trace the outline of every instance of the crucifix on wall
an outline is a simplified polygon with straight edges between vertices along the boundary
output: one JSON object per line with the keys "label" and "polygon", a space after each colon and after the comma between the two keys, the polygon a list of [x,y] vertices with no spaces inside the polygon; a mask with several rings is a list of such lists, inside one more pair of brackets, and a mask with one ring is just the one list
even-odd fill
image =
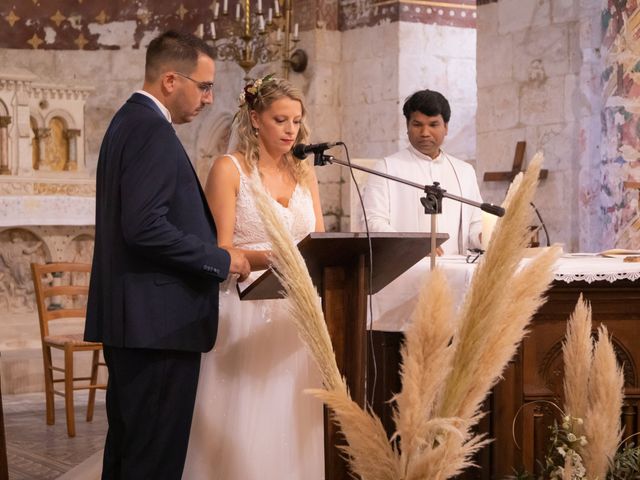
{"label": "crucifix on wall", "polygon": [[[523,170],[524,156],[526,145],[526,141],[519,141],[516,145],[512,169],[511,171],[495,172],[485,172],[482,180],[492,182],[505,181],[511,183],[518,174]],[[530,246],[539,246],[538,233],[540,227],[545,231],[547,246],[550,245],[549,235],[545,225],[539,212],[532,202],[531,204],[540,222],[540,226],[534,227],[530,227],[532,235]],[[547,178],[548,174],[548,170],[542,169],[539,174],[539,179],[542,180]]]}
{"label": "crucifix on wall", "polygon": [[[495,172],[485,172],[483,178],[484,181],[491,181],[495,182],[500,181],[512,182],[517,174],[523,171],[524,155],[526,144],[525,140],[517,142],[516,147],[512,169],[511,171]],[[539,175],[540,180],[548,178],[548,170],[542,169]]]}

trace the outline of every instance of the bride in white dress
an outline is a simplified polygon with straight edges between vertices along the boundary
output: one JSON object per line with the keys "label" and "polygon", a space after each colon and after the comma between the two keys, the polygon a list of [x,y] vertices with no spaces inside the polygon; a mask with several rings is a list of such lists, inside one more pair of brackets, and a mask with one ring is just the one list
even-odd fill
{"label": "bride in white dress", "polygon": [[[240,301],[233,281],[221,286],[218,336],[213,351],[203,355],[189,445],[183,479],[188,480],[218,479],[223,480],[319,480],[324,478],[323,408],[321,402],[303,391],[321,386],[317,369],[285,311],[284,300]],[[305,112],[300,92],[286,81],[268,76],[248,84],[241,96],[241,106],[234,122],[240,151],[216,159],[209,175],[205,191],[216,222],[220,247],[233,246],[245,252],[254,271],[268,268],[270,246],[251,191],[250,174],[256,168],[283,221],[298,242],[310,232],[324,230],[316,177],[312,168],[305,162],[295,162],[291,155],[293,144],[306,141],[307,131],[303,122]]]}

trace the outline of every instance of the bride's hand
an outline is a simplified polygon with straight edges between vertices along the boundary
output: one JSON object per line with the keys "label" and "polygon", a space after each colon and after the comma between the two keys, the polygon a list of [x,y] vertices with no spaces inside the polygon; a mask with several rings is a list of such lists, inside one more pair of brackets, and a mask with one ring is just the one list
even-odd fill
{"label": "bride's hand", "polygon": [[238,274],[238,281],[241,282],[245,280],[249,276],[251,269],[249,262],[247,258],[244,253],[238,250],[233,248],[226,249],[230,255],[231,259],[229,271],[230,274]]}

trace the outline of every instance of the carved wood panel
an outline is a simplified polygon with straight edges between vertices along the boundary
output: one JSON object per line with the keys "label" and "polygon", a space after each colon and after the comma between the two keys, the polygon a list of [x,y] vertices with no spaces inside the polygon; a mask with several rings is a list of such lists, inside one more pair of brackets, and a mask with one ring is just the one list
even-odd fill
{"label": "carved wood panel", "polygon": [[[567,284],[556,281],[549,293],[547,301],[534,318],[531,332],[524,340],[515,364],[522,368],[522,379],[516,394],[510,397],[504,395],[496,399],[497,408],[517,409],[529,402],[537,402],[523,408],[516,432],[516,440],[521,449],[512,450],[512,457],[491,466],[495,476],[508,475],[507,465],[525,468],[529,471],[537,470],[537,461],[544,459],[550,426],[558,415],[557,410],[545,401],[553,402],[561,407],[563,403],[562,394],[563,369],[562,344],[566,330],[566,323],[581,293],[591,302],[594,329],[601,323],[605,323],[612,338],[618,359],[623,366],[626,400],[620,420],[625,427],[625,437],[639,431],[638,409],[640,405],[640,392],[637,366],[640,359],[640,343],[637,338],[640,331],[640,282],[619,281],[615,283],[599,282],[589,284],[582,282]],[[510,450],[509,444],[514,443],[509,432],[511,425],[499,425],[493,420],[497,433],[493,451]]]}

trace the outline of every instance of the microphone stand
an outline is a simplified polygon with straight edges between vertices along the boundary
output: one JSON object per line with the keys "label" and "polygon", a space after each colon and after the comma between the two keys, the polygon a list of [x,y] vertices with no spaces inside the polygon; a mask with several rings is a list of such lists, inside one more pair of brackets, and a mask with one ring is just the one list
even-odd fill
{"label": "microphone stand", "polygon": [[425,214],[431,215],[431,237],[430,268],[434,270],[436,262],[436,215],[442,213],[442,199],[447,198],[479,208],[483,211],[499,217],[503,216],[505,212],[504,208],[490,203],[482,203],[462,197],[447,193],[448,192],[440,187],[438,182],[434,182],[433,185],[423,185],[391,175],[338,159],[330,155],[325,155],[321,150],[314,153],[314,166],[322,166],[333,163],[352,168],[372,174],[419,189],[425,193],[425,196],[419,199],[424,208]]}

